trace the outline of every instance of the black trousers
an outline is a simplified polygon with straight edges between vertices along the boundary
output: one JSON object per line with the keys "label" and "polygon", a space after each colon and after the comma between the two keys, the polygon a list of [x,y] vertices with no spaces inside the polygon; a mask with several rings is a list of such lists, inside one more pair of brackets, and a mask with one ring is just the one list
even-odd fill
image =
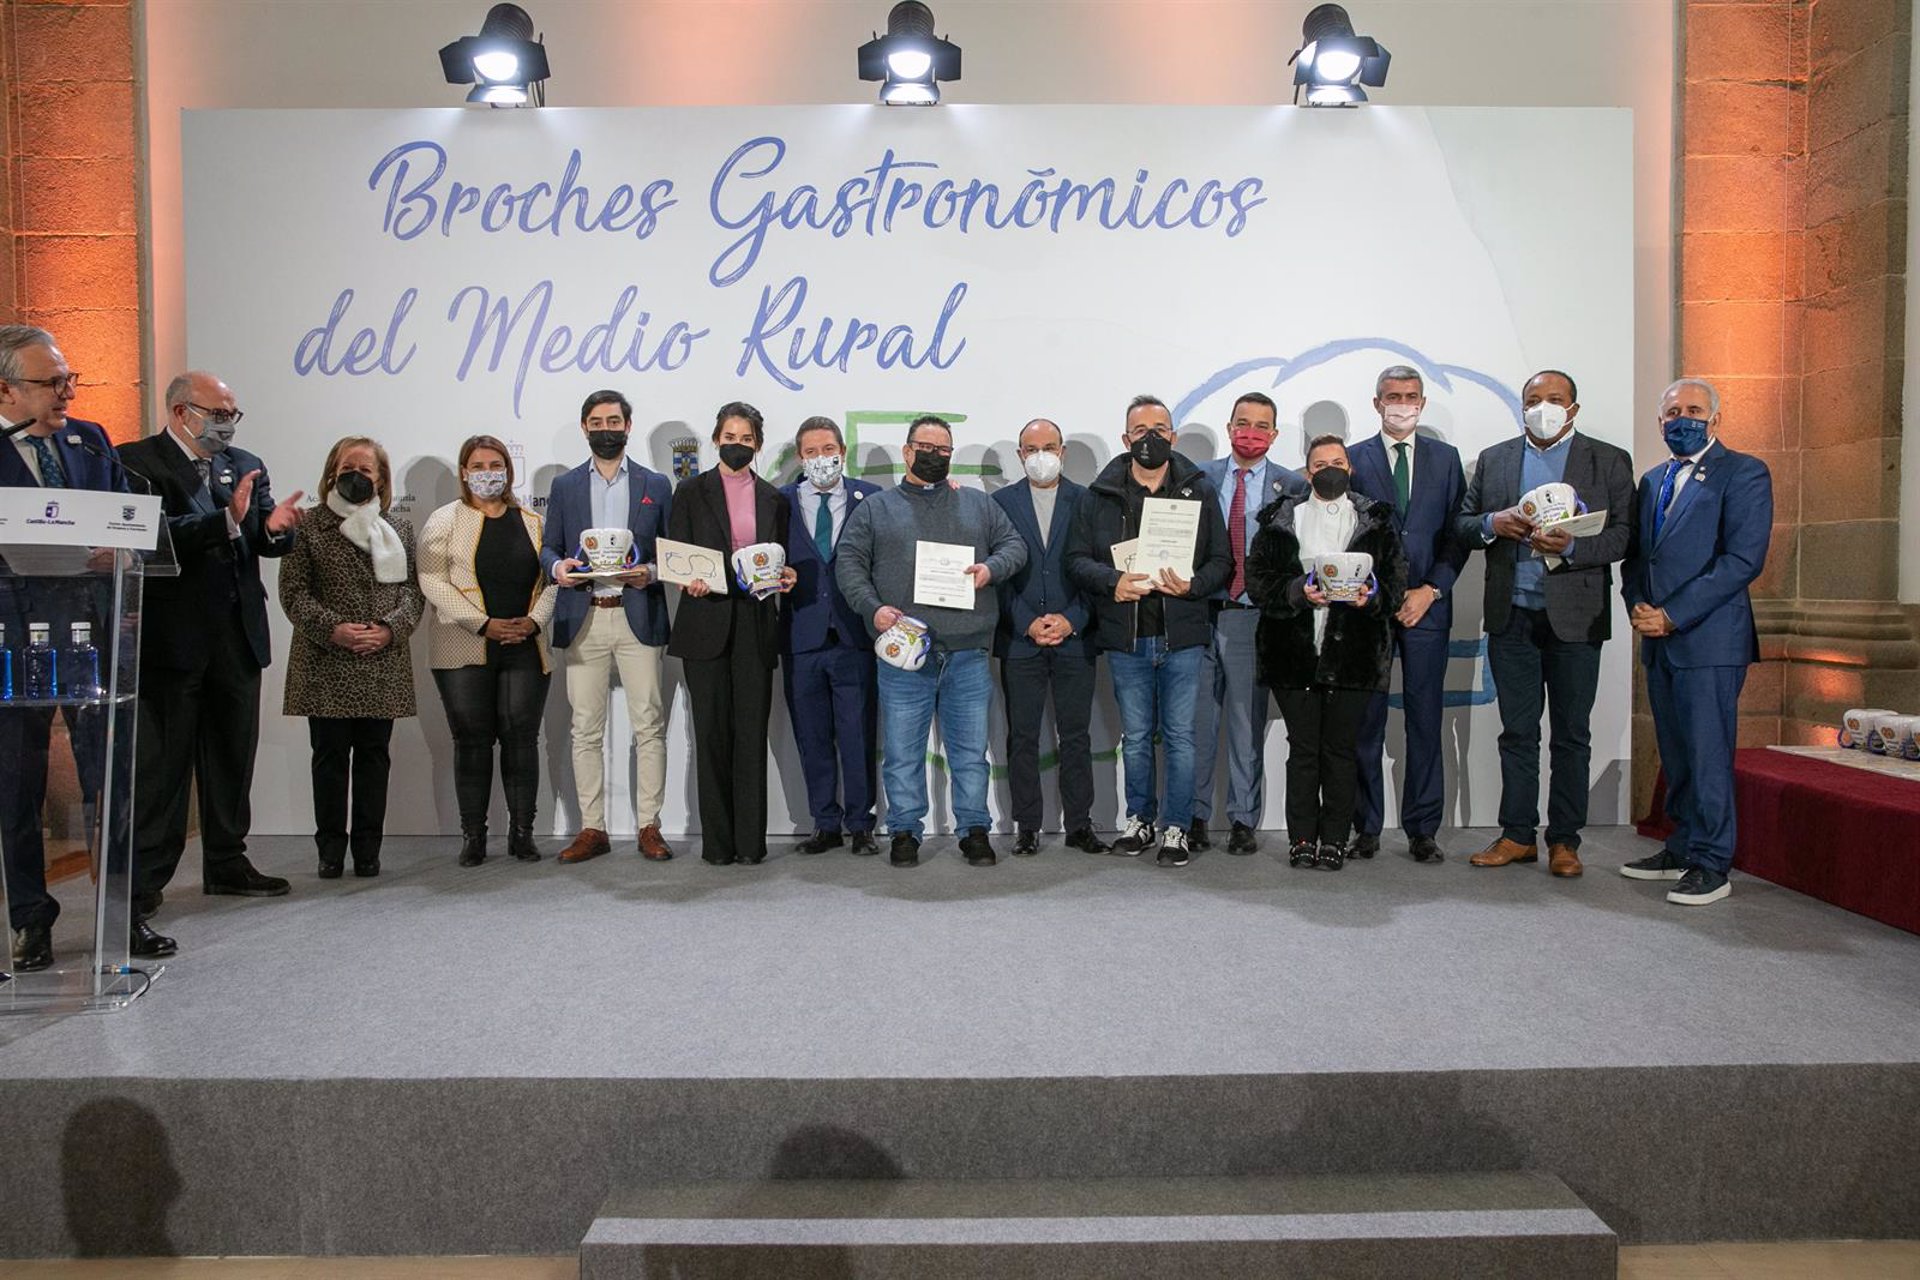
{"label": "black trousers", "polygon": [[357,864],[379,857],[387,802],[393,720],[386,718],[341,718],[309,717],[316,844],[322,862],[339,864],[350,848]]}
{"label": "black trousers", "polygon": [[1357,742],[1373,696],[1373,691],[1317,686],[1306,689],[1283,689],[1274,691],[1288,731],[1286,810],[1289,840],[1345,844],[1353,825],[1358,770]]}
{"label": "black trousers", "polygon": [[[10,927],[51,926],[59,913],[59,903],[47,890],[42,814],[46,797],[52,721],[55,711],[53,707],[0,708],[0,849],[4,855],[4,875]],[[60,707],[67,725],[89,829],[92,824],[104,776],[103,739],[106,723],[98,708]]]}
{"label": "black trousers", "polygon": [[499,666],[478,665],[434,671],[454,743],[454,775],[455,793],[463,829],[485,827],[491,797],[495,742],[499,743],[499,769],[512,827],[531,828],[536,813],[538,788],[538,737],[551,676],[535,662]]}
{"label": "black trousers", "polygon": [[766,853],[768,725],[772,699],[772,673],[750,641],[751,631],[741,610],[758,609],[758,601],[735,601],[735,619],[726,650],[716,658],[683,660],[693,721],[702,857],[711,863],[763,857]]}
{"label": "black trousers", "polygon": [[1018,831],[1039,832],[1043,823],[1040,753],[1043,714],[1050,689],[1058,744],[1058,776],[1063,829],[1070,833],[1090,826],[1093,797],[1090,726],[1096,671],[1095,660],[1076,643],[1071,648],[1056,645],[1029,656],[1004,658],[1000,667],[1008,727],[1007,762],[1013,820]]}
{"label": "black trousers", "polygon": [[222,868],[243,858],[251,823],[250,798],[258,739],[261,674],[236,618],[231,625],[209,627],[204,633],[208,664],[198,672],[150,668],[144,672],[138,699],[137,764],[134,783],[135,906],[150,911],[175,874],[186,845],[190,791],[197,787],[200,817],[203,875],[218,878]]}
{"label": "black trousers", "polygon": [[1601,644],[1563,641],[1555,635],[1545,611],[1514,607],[1504,631],[1488,637],[1488,661],[1494,678],[1502,727],[1498,742],[1503,780],[1499,816],[1505,838],[1530,846],[1534,842],[1539,813],[1540,730],[1543,708],[1549,720],[1551,765],[1546,836],[1549,844],[1566,844],[1577,849],[1588,812],[1592,704],[1596,699],[1601,663]]}

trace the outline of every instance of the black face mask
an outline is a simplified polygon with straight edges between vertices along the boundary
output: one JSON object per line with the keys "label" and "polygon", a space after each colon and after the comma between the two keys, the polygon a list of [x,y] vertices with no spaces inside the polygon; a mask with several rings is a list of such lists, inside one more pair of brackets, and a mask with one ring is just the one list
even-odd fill
{"label": "black face mask", "polygon": [[1142,468],[1151,471],[1160,469],[1168,463],[1173,451],[1173,442],[1166,437],[1154,432],[1149,432],[1133,442],[1130,448],[1131,457]]}
{"label": "black face mask", "polygon": [[928,484],[937,484],[947,479],[951,463],[951,455],[937,453],[923,449],[917,449],[911,467],[912,476]]}
{"label": "black face mask", "polygon": [[346,471],[337,475],[334,488],[346,502],[356,506],[366,503],[374,497],[376,490],[375,483],[360,471]]}
{"label": "black face mask", "polygon": [[751,464],[756,452],[751,446],[741,443],[726,443],[719,446],[718,455],[722,464],[732,471],[738,471]]}
{"label": "black face mask", "polygon": [[586,433],[590,447],[595,456],[603,460],[613,460],[619,458],[625,451],[629,434],[625,431],[603,430],[592,430]]}
{"label": "black face mask", "polygon": [[1347,470],[1329,465],[1314,473],[1311,479],[1311,486],[1315,494],[1324,501],[1332,502],[1349,492],[1350,484],[1350,476]]}

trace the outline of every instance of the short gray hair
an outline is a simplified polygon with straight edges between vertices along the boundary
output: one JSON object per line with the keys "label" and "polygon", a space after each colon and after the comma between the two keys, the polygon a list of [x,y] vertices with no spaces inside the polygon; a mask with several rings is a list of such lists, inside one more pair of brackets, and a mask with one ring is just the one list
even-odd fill
{"label": "short gray hair", "polygon": [[1711,383],[1696,377],[1684,377],[1673,382],[1665,390],[1660,398],[1662,406],[1679,388],[1691,386],[1701,388],[1707,394],[1710,414],[1717,415],[1720,410],[1720,397],[1718,391]]}
{"label": "short gray hair", "polygon": [[191,390],[194,373],[184,372],[174,376],[167,386],[164,398],[164,404],[168,410],[191,403]]}
{"label": "short gray hair", "polygon": [[1424,380],[1419,371],[1411,366],[1401,364],[1390,366],[1381,371],[1377,377],[1375,394],[1376,398],[1381,394],[1386,383],[1394,381],[1412,381],[1419,384],[1424,395]]}
{"label": "short gray hair", "polygon": [[19,354],[26,348],[38,345],[55,348],[56,344],[52,334],[42,328],[20,324],[0,325],[0,380],[15,381],[23,377]]}

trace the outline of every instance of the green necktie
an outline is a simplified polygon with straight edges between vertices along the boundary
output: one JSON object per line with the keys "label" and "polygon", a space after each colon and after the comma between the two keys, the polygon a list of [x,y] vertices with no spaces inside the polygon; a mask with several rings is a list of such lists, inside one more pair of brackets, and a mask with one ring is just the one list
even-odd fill
{"label": "green necktie", "polygon": [[833,543],[833,520],[827,495],[821,493],[815,521],[814,539],[821,560],[826,561],[832,559]]}
{"label": "green necktie", "polygon": [[1408,454],[1410,446],[1408,442],[1403,441],[1395,444],[1396,457],[1393,470],[1396,492],[1396,503],[1399,514],[1405,515],[1409,507],[1411,494],[1410,465]]}

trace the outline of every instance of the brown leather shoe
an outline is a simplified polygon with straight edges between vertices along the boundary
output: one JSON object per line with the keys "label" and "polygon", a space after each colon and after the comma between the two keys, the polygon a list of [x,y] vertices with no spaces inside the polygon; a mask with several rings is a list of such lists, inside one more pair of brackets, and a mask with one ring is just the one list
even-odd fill
{"label": "brown leather shoe", "polygon": [[650,824],[639,831],[638,842],[640,853],[648,860],[661,861],[669,860],[674,856],[670,847],[664,839],[657,824]]}
{"label": "brown leather shoe", "polygon": [[610,852],[611,848],[609,837],[604,830],[593,828],[584,828],[558,856],[558,861],[569,864],[583,862]]}
{"label": "brown leather shoe", "polygon": [[1557,843],[1551,845],[1549,851],[1550,871],[1552,875],[1560,877],[1577,877],[1583,874],[1583,867],[1575,848],[1564,844]]}
{"label": "brown leather shoe", "polygon": [[1538,862],[1537,845],[1524,844],[1500,837],[1481,851],[1471,856],[1471,865],[1483,867],[1497,867],[1516,862]]}

